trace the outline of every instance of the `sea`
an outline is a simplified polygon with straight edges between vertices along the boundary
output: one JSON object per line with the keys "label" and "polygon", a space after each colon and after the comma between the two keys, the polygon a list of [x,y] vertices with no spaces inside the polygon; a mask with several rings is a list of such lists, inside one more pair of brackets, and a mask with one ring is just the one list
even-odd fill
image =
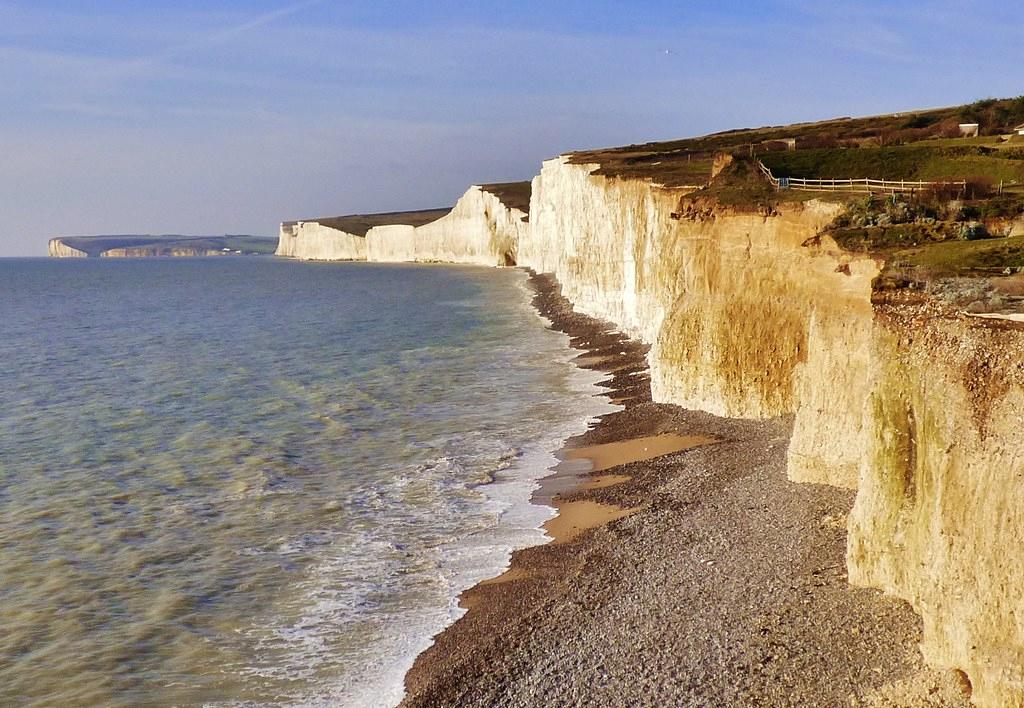
{"label": "sea", "polygon": [[194,259],[0,259],[0,705],[76,706],[205,705],[393,706],[403,698],[403,675],[438,632],[461,616],[458,593],[507,567],[512,550],[546,541],[541,525],[554,511],[530,501],[538,480],[556,463],[554,452],[596,416],[616,409],[599,395],[598,375],[575,367],[566,336],[551,330],[532,307],[525,273],[513,269],[353,263],[304,263],[259,256]]}

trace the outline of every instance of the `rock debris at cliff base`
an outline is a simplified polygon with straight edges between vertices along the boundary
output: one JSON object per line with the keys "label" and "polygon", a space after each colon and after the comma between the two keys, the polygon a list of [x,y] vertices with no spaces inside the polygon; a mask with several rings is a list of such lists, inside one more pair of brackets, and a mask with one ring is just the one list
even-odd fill
{"label": "rock debris at cliff base", "polygon": [[[968,706],[967,690],[956,673],[926,670],[917,651],[921,623],[905,603],[847,585],[845,570],[845,516],[854,500],[852,492],[825,486],[790,483],[785,475],[789,420],[736,421],[650,402],[649,385],[636,369],[643,366],[643,348],[614,334],[600,323],[572,312],[548,278],[537,277],[538,306],[580,345],[604,356],[593,365],[614,372],[611,395],[629,400],[626,411],[608,416],[575,443],[598,444],[640,435],[672,431],[715,437],[723,442],[613,469],[632,478],[624,483],[563,496],[644,508],[638,513],[586,534],[571,543],[526,549],[514,555],[514,581],[480,586],[469,593],[473,610],[441,635],[408,675],[406,706],[916,705]],[[607,358],[612,349],[626,354]]]}

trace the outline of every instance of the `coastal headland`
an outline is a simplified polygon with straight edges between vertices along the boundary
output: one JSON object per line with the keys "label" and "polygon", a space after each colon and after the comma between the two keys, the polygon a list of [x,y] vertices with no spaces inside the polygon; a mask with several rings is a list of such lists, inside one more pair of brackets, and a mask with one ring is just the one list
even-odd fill
{"label": "coastal headland", "polygon": [[182,257],[195,257],[233,255],[265,255],[275,252],[276,240],[265,237],[237,235],[215,236],[146,236],[124,235],[113,236],[58,237],[48,240],[48,253],[49,257],[68,258],[84,258],[93,257],[116,258]]}
{"label": "coastal headland", "polygon": [[438,638],[407,678],[409,705],[576,704],[585,697],[607,704],[834,704],[1011,706],[1024,704],[1024,565],[1017,556],[1024,529],[1024,329],[1021,320],[1024,259],[1024,149],[1013,127],[1024,120],[1024,98],[935,110],[727,132],[692,139],[567,154],[544,162],[523,204],[522,191],[472,186],[450,212],[432,221],[371,226],[362,235],[313,221],[282,224],[280,256],[515,265],[537,272],[538,306],[588,354],[581,364],[609,372],[614,399],[626,405],[572,445],[581,447],[667,434],[708,437],[712,442],[600,470],[595,480],[556,493],[555,506],[584,502],[622,511],[553,543],[517,553],[508,578],[479,586],[464,597],[470,612]]}

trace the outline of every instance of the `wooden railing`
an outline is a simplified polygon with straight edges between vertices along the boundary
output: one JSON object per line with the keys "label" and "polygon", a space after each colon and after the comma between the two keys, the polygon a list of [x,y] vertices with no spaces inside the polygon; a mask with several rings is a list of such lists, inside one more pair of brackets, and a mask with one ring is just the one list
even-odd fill
{"label": "wooden railing", "polygon": [[758,159],[759,168],[773,186],[779,189],[795,189],[809,191],[858,191],[869,192],[882,191],[896,193],[936,187],[955,187],[961,189],[966,187],[966,181],[936,181],[860,179],[809,179],[785,177],[777,178],[765,164]]}

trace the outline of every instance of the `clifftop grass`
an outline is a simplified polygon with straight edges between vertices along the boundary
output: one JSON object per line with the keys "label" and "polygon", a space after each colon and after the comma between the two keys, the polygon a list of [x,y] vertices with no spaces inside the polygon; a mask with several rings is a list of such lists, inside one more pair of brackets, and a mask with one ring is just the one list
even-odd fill
{"label": "clifftop grass", "polygon": [[976,241],[952,241],[928,244],[918,247],[897,250],[891,257],[893,267],[914,267],[926,270],[930,277],[940,277],[961,276],[967,274],[989,274],[1007,269],[1015,270],[1024,267],[1024,237],[1019,236],[1011,238],[999,238]]}
{"label": "clifftop grass", "polygon": [[520,182],[496,183],[480,185],[482,190],[496,196],[506,207],[517,209],[529,214],[532,185],[531,181],[522,181]]}
{"label": "clifftop grass", "polygon": [[[451,207],[438,209],[368,214],[357,214],[341,216],[303,219],[303,221],[315,222],[327,227],[337,229],[353,235],[364,236],[372,227],[391,225],[397,225],[420,226],[440,219],[451,211]],[[285,222],[286,227],[297,222]]]}
{"label": "clifftop grass", "polygon": [[1018,149],[1004,150],[978,145],[951,146],[916,143],[904,146],[798,150],[765,154],[761,158],[777,177],[788,177],[814,179],[836,179],[865,178],[895,180],[965,180],[971,178],[984,177],[996,182],[1024,182],[1024,152]]}
{"label": "clifftop grass", "polygon": [[[1024,122],[1024,96],[1010,99],[987,99],[963,106],[856,118],[843,117],[817,122],[732,130],[693,138],[578,151],[567,156],[575,164],[591,163],[599,165],[595,175],[646,180],[669,187],[699,187],[710,182],[714,156],[719,153],[761,158],[782,176],[817,178],[935,179],[962,178],[985,175],[996,181],[1024,181],[1024,161],[1007,149],[996,154],[995,146],[1018,149],[1024,144],[1012,137],[1003,144],[998,136],[1008,134],[1018,124]],[[976,138],[958,138],[960,122],[979,122],[982,136]],[[797,151],[785,152],[789,140],[796,140]]]}

